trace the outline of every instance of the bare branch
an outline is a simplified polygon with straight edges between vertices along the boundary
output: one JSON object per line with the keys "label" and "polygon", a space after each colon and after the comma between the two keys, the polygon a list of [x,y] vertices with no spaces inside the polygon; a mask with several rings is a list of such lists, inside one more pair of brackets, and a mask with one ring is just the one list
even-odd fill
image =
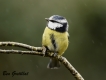
{"label": "bare branch", "polygon": [[[14,42],[0,42],[0,46],[15,46],[24,48],[30,50],[35,50],[33,51],[28,51],[14,50],[4,50],[0,49],[0,53],[7,54],[11,54],[9,53],[14,54],[21,54],[34,55],[45,56],[44,55],[42,52],[43,48],[41,47],[35,47],[28,45],[20,43]],[[77,80],[84,80],[84,79],[80,74],[69,62],[66,58],[58,55],[54,57],[53,53],[54,54],[53,52],[47,52],[47,55],[46,53],[45,57],[52,57],[57,59],[64,64],[64,65],[71,73],[76,79]]]}
{"label": "bare branch", "polygon": [[44,55],[40,52],[34,51],[28,51],[16,50],[4,50],[0,49],[0,53],[7,54],[20,54],[24,55],[22,54],[26,55],[24,54],[31,55],[37,55],[42,56]]}
{"label": "bare branch", "polygon": [[16,47],[14,46],[27,49],[33,51],[42,51],[42,48],[40,47],[36,47],[25,44],[16,42],[0,42],[0,46],[12,46]]}

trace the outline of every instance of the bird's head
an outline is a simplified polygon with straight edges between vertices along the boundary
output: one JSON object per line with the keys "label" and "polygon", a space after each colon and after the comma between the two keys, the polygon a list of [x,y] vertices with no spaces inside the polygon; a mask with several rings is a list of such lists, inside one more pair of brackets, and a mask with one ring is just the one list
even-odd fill
{"label": "bird's head", "polygon": [[68,21],[63,17],[58,15],[54,15],[49,18],[44,18],[48,21],[47,26],[47,27],[53,30],[60,32],[64,32],[68,31]]}

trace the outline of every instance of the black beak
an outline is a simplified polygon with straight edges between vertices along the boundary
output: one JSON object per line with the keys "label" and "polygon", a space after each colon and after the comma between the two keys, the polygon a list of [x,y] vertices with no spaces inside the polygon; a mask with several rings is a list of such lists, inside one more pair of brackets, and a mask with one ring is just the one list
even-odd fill
{"label": "black beak", "polygon": [[49,22],[49,18],[45,18],[47,22],[48,20]]}

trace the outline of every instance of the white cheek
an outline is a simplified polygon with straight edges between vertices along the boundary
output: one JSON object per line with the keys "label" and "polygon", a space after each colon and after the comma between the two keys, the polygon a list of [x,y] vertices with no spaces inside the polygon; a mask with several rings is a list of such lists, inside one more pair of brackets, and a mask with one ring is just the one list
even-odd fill
{"label": "white cheek", "polygon": [[49,28],[54,29],[62,27],[63,25],[58,23],[54,23],[49,21],[48,26]]}

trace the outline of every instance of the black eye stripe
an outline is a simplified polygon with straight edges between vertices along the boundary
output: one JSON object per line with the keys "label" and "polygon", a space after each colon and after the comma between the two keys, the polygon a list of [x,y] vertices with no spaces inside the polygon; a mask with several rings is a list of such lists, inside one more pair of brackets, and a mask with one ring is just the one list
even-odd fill
{"label": "black eye stripe", "polygon": [[52,20],[48,20],[50,21],[54,23],[54,22],[62,24],[62,23]]}
{"label": "black eye stripe", "polygon": [[56,22],[58,21],[50,20],[52,22]]}

